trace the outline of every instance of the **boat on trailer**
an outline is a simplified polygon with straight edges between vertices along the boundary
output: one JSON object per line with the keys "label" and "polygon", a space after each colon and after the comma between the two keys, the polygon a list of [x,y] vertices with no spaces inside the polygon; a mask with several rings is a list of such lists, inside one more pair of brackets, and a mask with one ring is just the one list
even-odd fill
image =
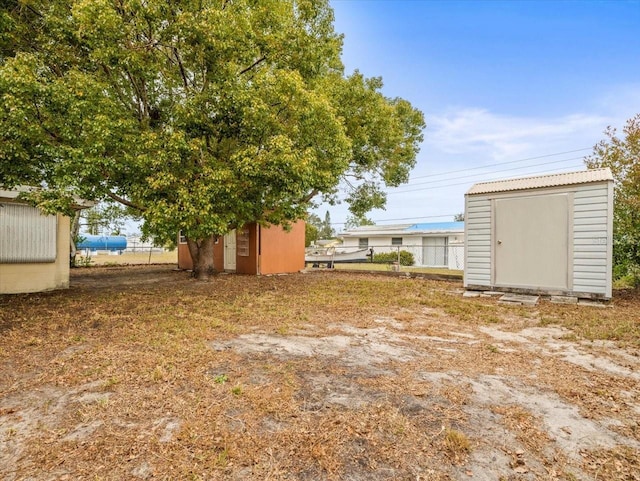
{"label": "boat on trailer", "polygon": [[308,250],[305,255],[305,263],[307,264],[311,263],[315,267],[322,263],[330,266],[336,263],[361,263],[370,261],[370,249],[361,249],[348,251],[344,250],[338,250],[333,247],[328,248],[319,248]]}

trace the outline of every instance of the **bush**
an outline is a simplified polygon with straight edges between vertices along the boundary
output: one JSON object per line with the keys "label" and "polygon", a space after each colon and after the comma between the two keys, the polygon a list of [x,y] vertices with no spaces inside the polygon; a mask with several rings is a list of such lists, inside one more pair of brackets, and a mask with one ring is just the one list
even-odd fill
{"label": "bush", "polygon": [[[398,261],[398,252],[387,252],[385,253],[374,254],[373,261],[375,263],[392,263]],[[400,265],[405,266],[410,266],[414,265],[415,261],[413,254],[411,252],[404,250],[400,250]]]}

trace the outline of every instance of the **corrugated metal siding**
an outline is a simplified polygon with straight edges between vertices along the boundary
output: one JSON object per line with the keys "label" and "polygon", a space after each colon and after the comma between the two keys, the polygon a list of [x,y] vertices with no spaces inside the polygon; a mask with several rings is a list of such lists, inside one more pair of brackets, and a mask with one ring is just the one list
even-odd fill
{"label": "corrugated metal siding", "polygon": [[465,247],[466,251],[465,270],[465,277],[464,281],[465,285],[484,285],[489,286],[491,282],[491,209],[490,200],[484,197],[471,197],[467,196],[465,204]]}
{"label": "corrugated metal siding", "polygon": [[28,263],[55,262],[57,249],[57,217],[50,215],[42,215],[40,211],[33,207],[21,204],[5,203],[0,203],[0,263]]}
{"label": "corrugated metal siding", "polygon": [[552,187],[581,184],[586,183],[614,180],[610,169],[605,168],[603,169],[595,169],[583,171],[564,173],[540,176],[528,177],[491,182],[478,183],[470,188],[467,194],[474,194],[491,193],[534,189],[548,187]]}
{"label": "corrugated metal siding", "polygon": [[607,277],[611,268],[607,258],[607,243],[612,241],[608,237],[608,228],[610,220],[608,209],[609,187],[605,184],[591,185],[587,184],[576,189],[574,196],[573,244],[573,292],[587,292],[607,295]]}

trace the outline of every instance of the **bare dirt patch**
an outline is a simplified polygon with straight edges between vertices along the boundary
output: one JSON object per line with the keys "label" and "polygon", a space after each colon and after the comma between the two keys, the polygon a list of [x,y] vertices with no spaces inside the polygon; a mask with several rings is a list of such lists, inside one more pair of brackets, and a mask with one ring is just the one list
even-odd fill
{"label": "bare dirt patch", "polygon": [[502,306],[490,298],[463,298],[458,284],[364,274],[320,273],[273,277],[219,276],[209,283],[196,283],[185,273],[159,266],[75,270],[70,291],[0,298],[0,479],[164,479],[429,480],[640,479],[640,299],[629,292],[617,298],[608,310],[544,303],[534,308]]}

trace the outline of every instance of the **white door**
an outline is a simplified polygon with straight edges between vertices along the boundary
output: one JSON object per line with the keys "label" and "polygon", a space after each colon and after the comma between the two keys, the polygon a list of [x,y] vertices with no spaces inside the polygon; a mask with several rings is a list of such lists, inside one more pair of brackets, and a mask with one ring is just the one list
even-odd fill
{"label": "white door", "polygon": [[494,244],[493,248],[495,256],[494,275],[495,284],[499,286],[512,287],[551,289],[568,289],[569,235],[569,199],[567,194],[557,194],[505,199],[496,199],[495,204],[495,228],[492,240]]}
{"label": "white door", "polygon": [[236,232],[237,231],[233,230],[224,236],[224,270],[232,271],[236,271]]}

